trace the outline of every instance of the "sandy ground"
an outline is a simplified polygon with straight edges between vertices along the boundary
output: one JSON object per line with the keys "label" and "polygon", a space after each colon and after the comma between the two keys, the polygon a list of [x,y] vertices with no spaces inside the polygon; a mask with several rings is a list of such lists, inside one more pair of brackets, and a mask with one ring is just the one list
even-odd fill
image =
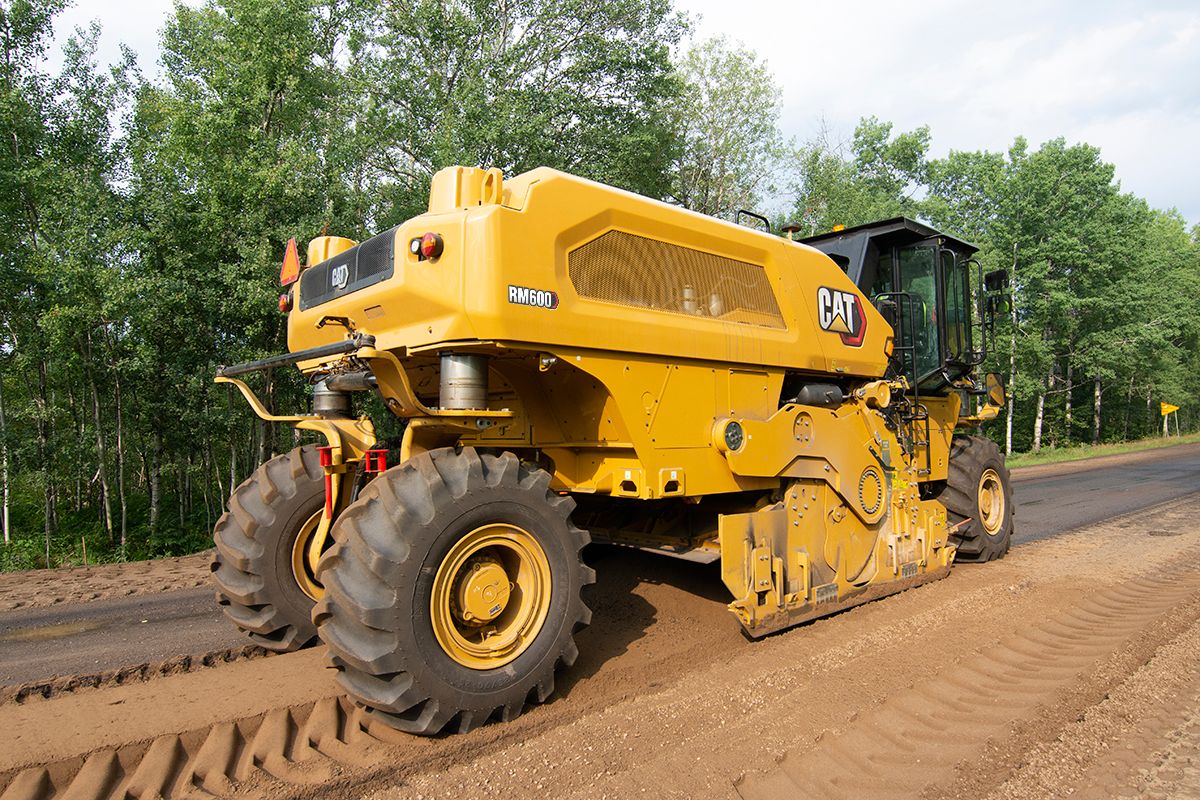
{"label": "sandy ground", "polygon": [[0,573],[0,611],[52,606],[62,604],[83,603],[104,598],[127,597],[207,586],[213,551],[208,550],[194,555],[166,559],[94,566],[5,573]]}
{"label": "sandy ground", "polygon": [[466,735],[423,740],[380,730],[339,695],[316,650],[0,706],[0,798],[202,796],[425,798],[481,795],[514,798],[688,797],[751,798],[790,796],[977,798],[1197,796],[1200,731],[1200,535],[1192,522],[1200,497],[1192,496],[1147,512],[1016,548],[1000,563],[957,567],[947,579],[755,642],[744,640],[727,611],[715,571],[671,560],[601,548],[594,555],[598,572],[612,576],[589,596],[595,623],[578,636],[581,658],[559,681],[555,698],[509,724],[493,724]]}

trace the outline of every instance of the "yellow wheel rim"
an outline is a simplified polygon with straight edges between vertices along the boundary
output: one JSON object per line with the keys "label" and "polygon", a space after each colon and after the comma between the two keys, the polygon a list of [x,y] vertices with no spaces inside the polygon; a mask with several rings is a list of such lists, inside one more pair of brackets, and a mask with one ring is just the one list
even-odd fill
{"label": "yellow wheel rim", "polygon": [[431,615],[433,631],[439,644],[448,656],[461,665],[478,670],[495,669],[513,661],[531,644],[543,627],[549,611],[551,595],[551,574],[548,560],[541,546],[531,534],[518,526],[495,523],[476,528],[453,545],[439,567],[432,586]]}
{"label": "yellow wheel rim", "polygon": [[291,559],[293,577],[303,593],[315,602],[323,597],[323,588],[316,580],[308,564],[307,555],[308,547],[318,527],[324,512],[323,508],[315,513],[302,525],[293,541]]}
{"label": "yellow wheel rim", "polygon": [[1005,500],[1002,481],[995,470],[989,468],[982,473],[978,489],[978,502],[980,521],[987,534],[994,535],[999,532],[1003,524],[1005,508]]}

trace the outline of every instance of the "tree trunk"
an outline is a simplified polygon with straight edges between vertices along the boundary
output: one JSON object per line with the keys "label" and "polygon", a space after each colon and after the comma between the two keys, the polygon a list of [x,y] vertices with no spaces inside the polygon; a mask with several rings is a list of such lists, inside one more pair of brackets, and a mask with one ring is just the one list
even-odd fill
{"label": "tree trunk", "polygon": [[1006,456],[1010,456],[1012,452],[1014,408],[1014,398],[1010,395],[1006,411],[1005,448],[1005,452]]}
{"label": "tree trunk", "polygon": [[[1012,439],[1013,423],[1015,412],[1016,354],[1017,311],[1016,304],[1016,295],[1015,290],[1010,300],[1010,339],[1008,397],[1006,417],[1006,430],[1005,451],[1006,455],[1011,455],[1013,451]],[[1012,275],[1014,279],[1016,274],[1018,246],[1014,241],[1013,252]]]}
{"label": "tree trunk", "polygon": [[212,467],[208,443],[206,439],[204,448],[202,452],[202,479],[201,483],[202,493],[202,498],[204,503],[206,524],[206,529],[212,529],[212,512],[210,500],[210,495],[212,479]]}
{"label": "tree trunk", "polygon": [[178,516],[180,531],[184,530],[185,524],[185,495],[184,466],[182,462],[177,461],[175,470],[177,497]]}
{"label": "tree trunk", "polygon": [[1129,423],[1131,412],[1134,377],[1131,376],[1128,390],[1126,396],[1126,402],[1123,423],[1122,441],[1128,441],[1129,435]]}
{"label": "tree trunk", "polygon": [[236,480],[237,470],[237,448],[234,442],[230,440],[229,447],[230,452],[229,475],[230,492],[224,496],[227,498],[232,494],[232,490],[237,484]]}
{"label": "tree trunk", "polygon": [[209,452],[209,457],[212,462],[212,471],[216,484],[217,494],[216,499],[216,507],[219,511],[228,495],[224,489],[224,485],[222,477],[222,471],[216,460],[213,450],[211,439],[208,444]]}
{"label": "tree trunk", "polygon": [[11,542],[9,512],[10,506],[10,492],[8,462],[9,458],[7,443],[7,432],[3,392],[3,376],[0,374],[0,479],[2,483],[3,505],[0,520],[3,530],[3,541],[6,546]]}
{"label": "tree trunk", "polygon": [[84,370],[91,394],[93,423],[94,423],[98,464],[98,474],[101,487],[105,529],[110,543],[114,543],[114,530],[110,488],[106,468],[106,445],[96,383],[91,365],[92,359],[92,346],[91,331],[85,335]]}
{"label": "tree trunk", "polygon": [[160,510],[160,484],[161,462],[161,431],[154,429],[149,476],[149,490],[150,494],[149,517],[149,527],[150,537],[157,535]]}
{"label": "tree trunk", "polygon": [[[79,404],[76,399],[72,385],[68,383],[67,387],[68,401],[76,435],[76,442],[77,446],[86,440],[86,426],[85,415],[79,411]],[[73,500],[74,509],[75,513],[81,513],[83,508],[85,468],[83,454],[78,454],[72,461],[74,465],[75,481],[75,488]],[[100,519],[102,526],[105,522],[102,515]]]}
{"label": "tree trunk", "polygon": [[55,531],[55,496],[51,465],[49,417],[49,405],[47,393],[47,366],[44,358],[38,361],[37,436],[37,445],[43,482],[44,500],[45,567],[50,568],[51,541]]}
{"label": "tree trunk", "polygon": [[[260,425],[256,467],[266,462],[270,456],[270,452],[273,448],[272,438],[273,430],[272,424],[265,420],[259,420]],[[264,400],[266,408],[270,412],[274,413],[273,392],[274,387],[272,371],[268,369],[265,373]]]}
{"label": "tree trunk", "polygon": [[1045,394],[1043,392],[1038,394],[1035,419],[1033,444],[1032,451],[1036,452],[1040,451],[1042,440],[1042,432],[1044,416]]}
{"label": "tree trunk", "polygon": [[1101,395],[1102,389],[1100,377],[1094,378],[1094,403],[1093,426],[1093,432],[1092,441],[1093,445],[1098,445],[1100,441],[1101,419]]}
{"label": "tree trunk", "polygon": [[[1149,419],[1149,430],[1153,431],[1152,408],[1152,404],[1151,402],[1153,386],[1148,384],[1146,394],[1146,400],[1147,416]],[[1148,430],[1144,428],[1141,430]]]}
{"label": "tree trunk", "polygon": [[1073,409],[1072,405],[1073,383],[1073,365],[1069,352],[1067,358],[1065,402],[1065,429],[1066,445],[1070,446],[1072,439],[1072,424],[1073,420],[1072,415]]}
{"label": "tree trunk", "polygon": [[124,458],[123,409],[119,370],[114,369],[115,383],[117,467],[117,477],[120,508],[121,514],[120,537],[120,545],[122,557],[125,555],[127,543],[128,520],[127,497],[125,482]]}

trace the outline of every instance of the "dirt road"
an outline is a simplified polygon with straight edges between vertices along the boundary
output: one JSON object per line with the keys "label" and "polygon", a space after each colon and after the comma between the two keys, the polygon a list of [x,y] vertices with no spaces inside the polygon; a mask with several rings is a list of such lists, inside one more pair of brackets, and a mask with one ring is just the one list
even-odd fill
{"label": "dirt road", "polygon": [[[555,700],[506,725],[489,725],[469,735],[429,740],[400,736],[371,726],[339,696],[316,651],[252,660],[0,705],[0,799],[221,794],[278,797],[455,797],[483,793],[508,797],[732,797],[1046,797],[1190,796],[1200,794],[1196,762],[1200,747],[1200,533],[1191,522],[1200,497],[1192,494],[1141,513],[1016,547],[1002,563],[958,567],[942,581],[750,644],[736,631],[715,571],[676,561],[600,548],[592,557],[602,581],[590,595],[595,622],[579,636],[581,659],[561,680]],[[1131,463],[1121,468],[1126,492],[1096,487],[1095,503],[1074,507],[1066,495],[1040,503],[1055,522],[1111,501],[1124,508],[1155,496],[1154,478],[1177,468],[1185,489],[1195,490],[1199,452],[1173,467],[1147,467],[1146,481],[1130,480]],[[1036,500],[1037,483],[1017,490]],[[1071,486],[1088,486],[1076,473]]]}
{"label": "dirt road", "polygon": [[[58,675],[104,676],[132,669],[157,672],[166,659],[168,670],[180,659],[224,658],[244,648],[247,642],[227,621],[213,602],[208,580],[209,554],[84,570],[56,570],[0,577],[0,686],[53,684]],[[1200,444],[1167,449],[1108,457],[1091,462],[1028,468],[1014,474],[1017,521],[1016,544],[1055,535],[1200,490]],[[620,591],[639,576],[601,572],[603,589]],[[674,570],[667,565],[642,565],[648,580],[673,580]]]}

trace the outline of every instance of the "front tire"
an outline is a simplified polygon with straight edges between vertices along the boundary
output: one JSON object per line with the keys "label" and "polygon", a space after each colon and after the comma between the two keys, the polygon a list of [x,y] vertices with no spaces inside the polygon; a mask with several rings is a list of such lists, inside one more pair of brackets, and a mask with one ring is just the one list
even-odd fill
{"label": "front tire", "polygon": [[520,714],[527,701],[542,702],[553,692],[555,669],[572,664],[578,653],[572,635],[587,624],[591,616],[579,593],[595,574],[582,563],[581,551],[590,538],[568,520],[575,502],[548,489],[550,474],[519,461],[514,454],[481,455],[471,448],[445,448],[424,453],[378,476],[337,520],[333,532],[335,543],[319,563],[317,575],[327,590],[313,613],[341,686],[377,719],[409,733],[432,735],[447,730],[464,733],[495,717],[508,721]]}
{"label": "front tire", "polygon": [[213,532],[217,550],[211,569],[217,588],[217,600],[227,617],[258,645],[277,652],[288,652],[300,649],[313,641],[317,630],[311,619],[311,609],[321,589],[307,569],[303,554],[325,507],[324,473],[316,446],[306,445],[265,462],[231,494],[227,511],[218,521]]}
{"label": "front tire", "polygon": [[953,438],[950,455],[947,484],[938,498],[948,510],[948,520],[951,526],[969,520],[949,539],[957,548],[956,561],[981,562],[1002,558],[1009,550],[1014,526],[1010,475],[998,446],[984,437],[959,435]]}

